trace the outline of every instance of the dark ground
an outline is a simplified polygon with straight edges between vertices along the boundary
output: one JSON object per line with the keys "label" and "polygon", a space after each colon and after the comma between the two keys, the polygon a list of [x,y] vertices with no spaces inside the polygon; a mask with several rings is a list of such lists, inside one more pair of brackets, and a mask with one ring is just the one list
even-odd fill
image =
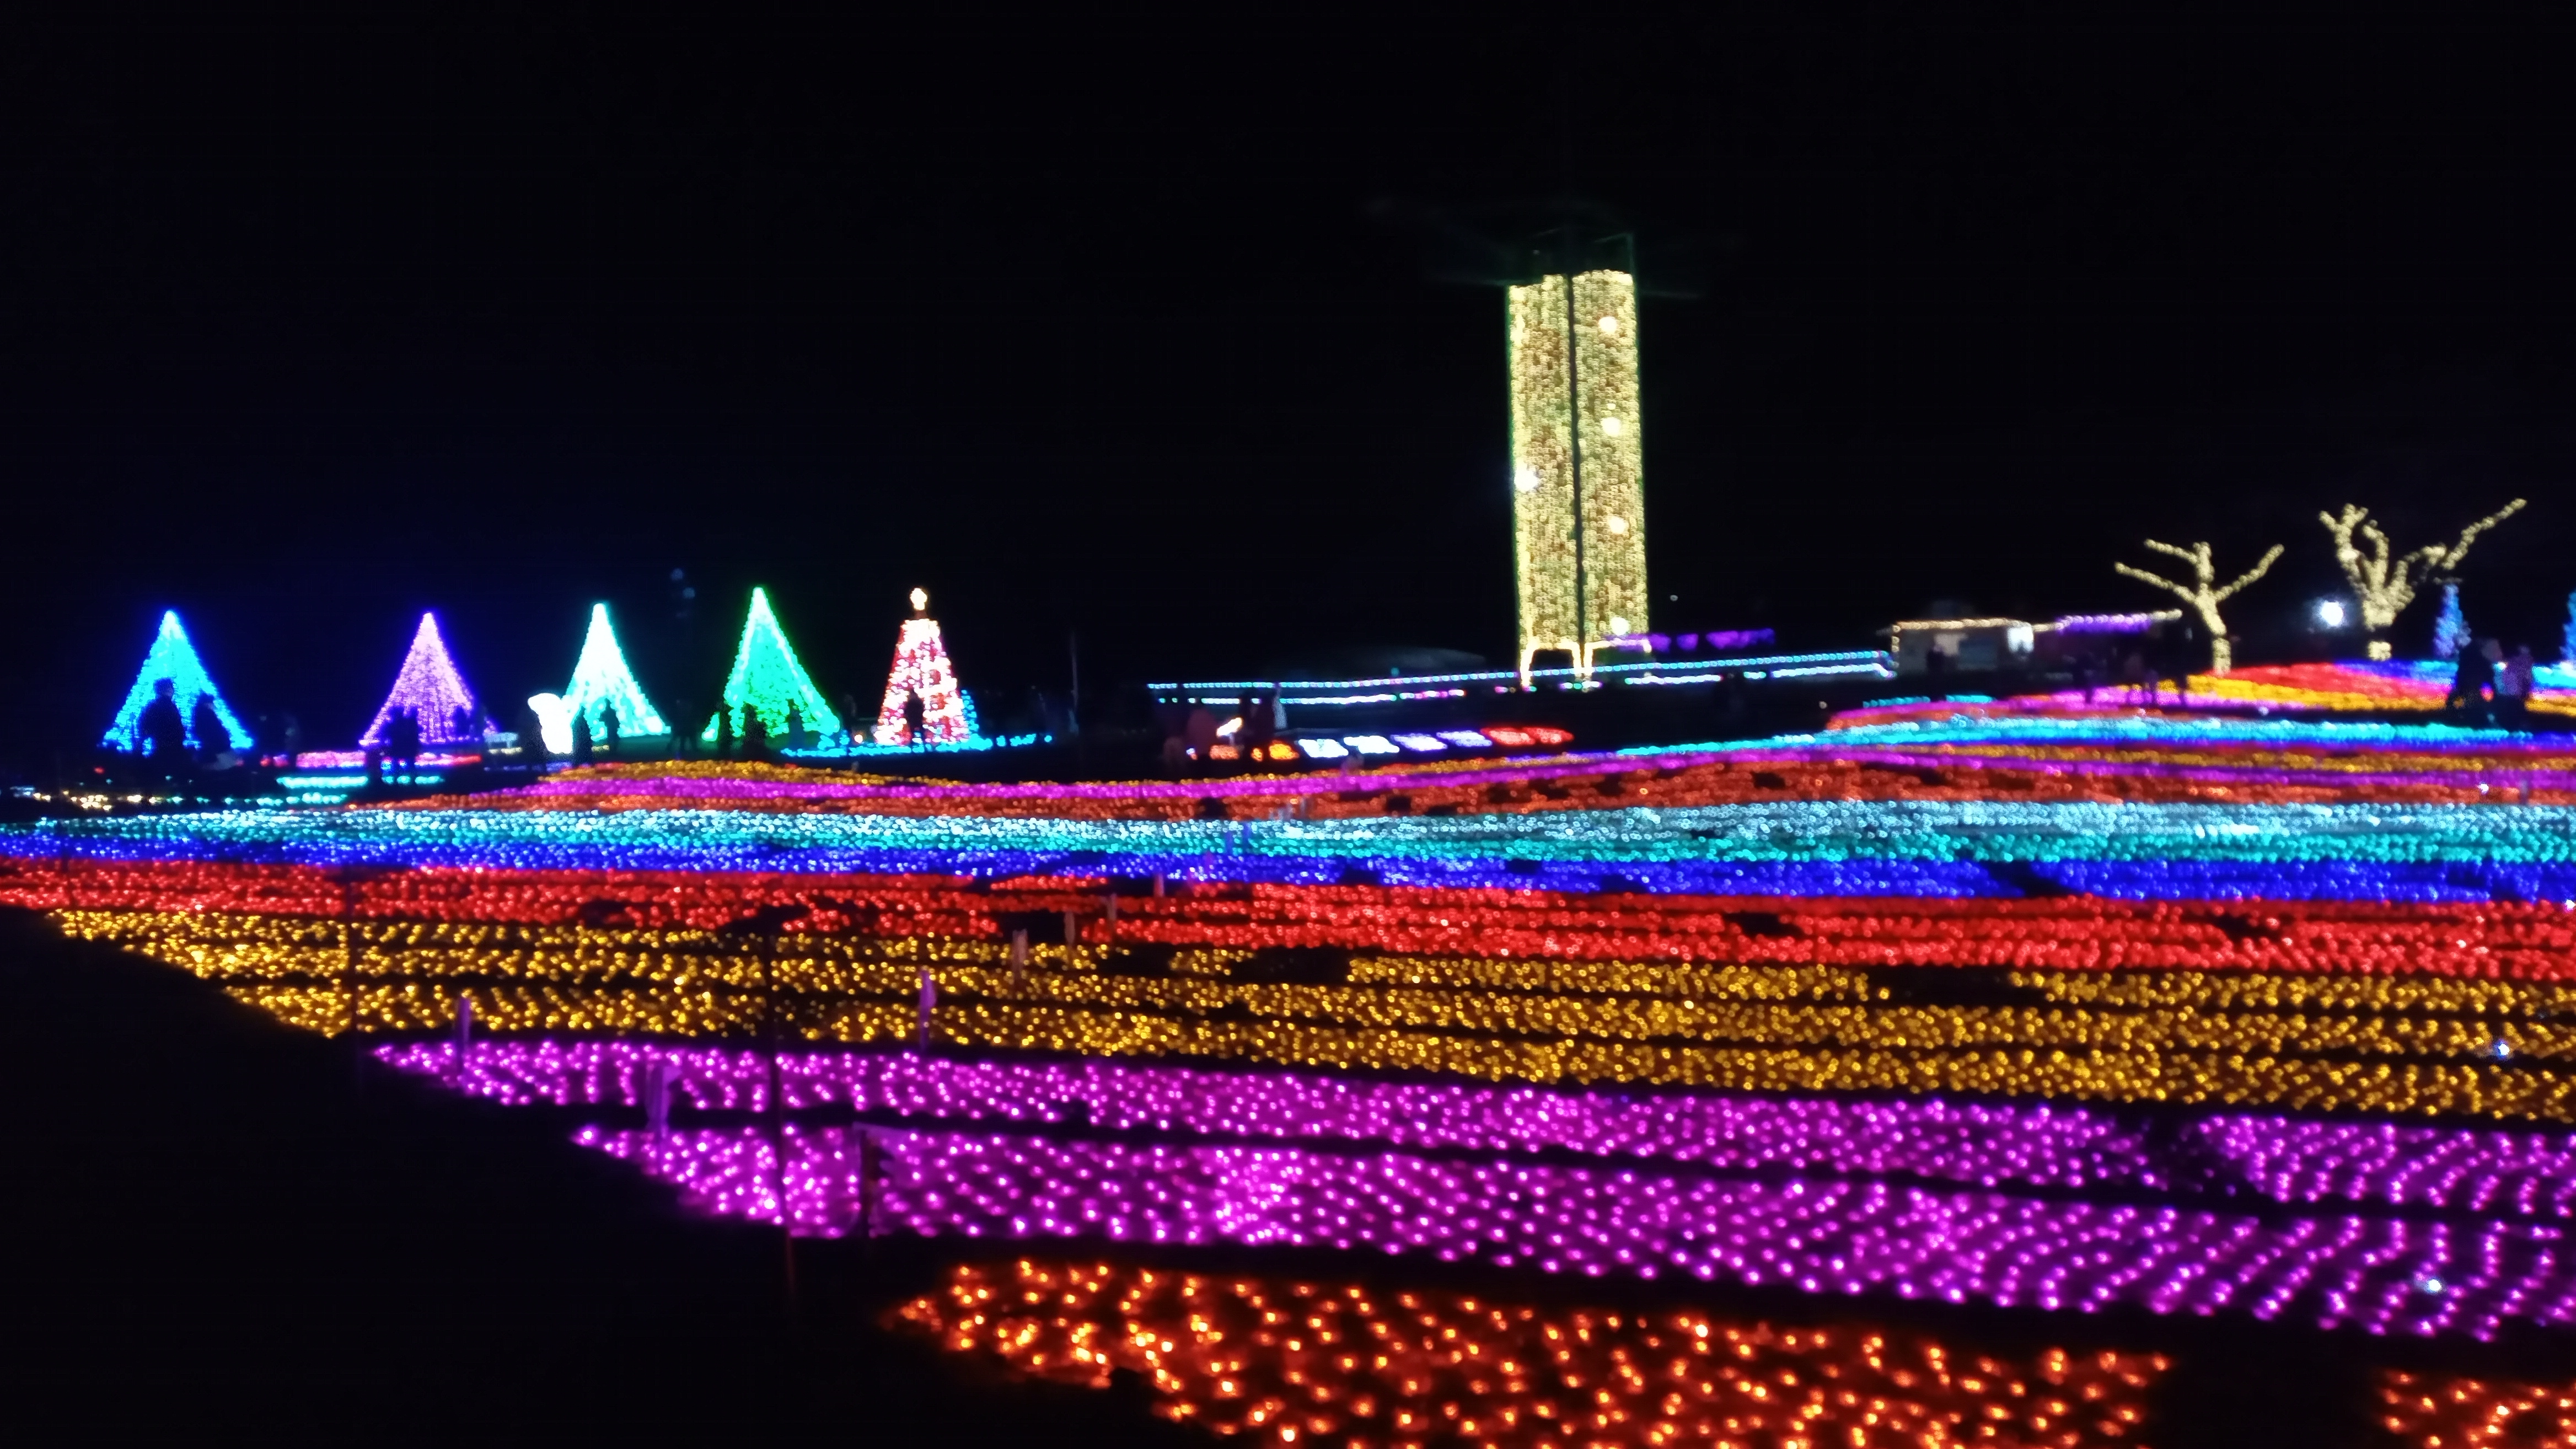
{"label": "dark ground", "polygon": [[[62,941],[39,916],[0,913],[0,1037],[14,1090],[9,1232],[0,1233],[0,1312],[8,1344],[0,1435],[21,1443],[135,1441],[154,1432],[205,1441],[743,1443],[802,1433],[818,1442],[1054,1445],[1211,1443],[1147,1414],[1142,1386],[1105,1392],[1018,1381],[879,1327],[885,1309],[933,1287],[947,1258],[936,1244],[800,1244],[798,1312],[787,1312],[778,1235],[685,1216],[667,1191],[607,1158],[572,1147],[549,1116],[463,1100],[371,1065],[358,1073],[345,1047],[286,1028],[187,975],[102,947]],[[2564,1377],[2565,1344],[2417,1345],[2254,1325],[2116,1314],[2087,1319],[1736,1291],[1724,1310],[1783,1322],[1824,1317],[1910,1323],[1982,1349],[2113,1346],[2162,1350],[2176,1358],[2145,1439],[2165,1449],[2226,1445],[2369,1444],[2370,1368],[2381,1363]],[[1459,1284],[1523,1299],[1658,1307],[1673,1290],[1644,1284],[1560,1283],[1407,1263],[1276,1254],[1198,1256],[1206,1264]]]}
{"label": "dark ground", "polygon": [[282,1442],[753,1442],[798,1432],[849,1442],[1117,1444],[1180,1442],[1178,1431],[1108,1394],[1044,1384],[1005,1384],[871,1326],[875,1303],[922,1291],[931,1266],[889,1260],[864,1284],[825,1254],[808,1265],[802,1324],[784,1314],[778,1235],[684,1217],[665,1189],[562,1140],[552,1126],[372,1069],[359,1082],[347,1051],[238,1006],[195,979],[110,950],[61,942],[41,920],[16,912],[0,922],[0,1031],[15,1088],[10,1232],[0,1235],[9,1352],[0,1436],[20,1443],[137,1442],[147,1433]]}

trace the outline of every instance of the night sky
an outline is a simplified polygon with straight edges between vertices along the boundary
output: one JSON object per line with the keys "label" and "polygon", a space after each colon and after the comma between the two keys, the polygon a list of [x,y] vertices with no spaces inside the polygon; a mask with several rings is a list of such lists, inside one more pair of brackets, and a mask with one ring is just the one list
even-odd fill
{"label": "night sky", "polygon": [[[1393,9],[964,16],[936,31],[867,6],[735,29],[600,13],[375,20],[353,5],[335,27],[13,18],[0,36],[0,601],[0,770],[38,771],[103,728],[164,607],[177,606],[243,712],[295,711],[313,744],[346,743],[374,710],[421,610],[433,607],[494,712],[567,678],[590,601],[607,598],[664,713],[710,708],[750,584],[765,584],[824,690],[874,701],[910,587],[927,586],[970,688],[1063,687],[1069,633],[1079,633],[1086,690],[1396,642],[1508,656],[1512,621],[1503,306],[1473,238],[1509,237],[1571,199],[1631,223],[1640,254],[1649,533],[1658,628],[1776,627],[1788,643],[1845,648],[1940,601],[2027,617],[2160,606],[2109,567],[2150,534],[2248,563],[2273,541],[2292,551],[2230,610],[2240,632],[2281,631],[2336,581],[2318,509],[2365,502],[2411,547],[2527,494],[2465,568],[2471,622],[2554,655],[2576,559],[2576,128],[2567,124],[2576,35],[2530,23],[2199,28],[2085,7],[1774,7],[1615,17],[1584,6],[1395,21]],[[2419,652],[2432,610],[2419,603],[2398,638]]]}

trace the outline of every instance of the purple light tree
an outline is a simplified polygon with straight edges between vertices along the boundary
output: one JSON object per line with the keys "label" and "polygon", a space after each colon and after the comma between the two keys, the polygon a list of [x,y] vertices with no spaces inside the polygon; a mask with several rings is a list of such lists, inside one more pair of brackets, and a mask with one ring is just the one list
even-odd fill
{"label": "purple light tree", "polygon": [[412,712],[420,725],[423,743],[442,746],[479,743],[484,726],[475,698],[447,650],[433,613],[424,613],[390,693],[359,740],[364,748],[385,745],[392,723],[404,709]]}

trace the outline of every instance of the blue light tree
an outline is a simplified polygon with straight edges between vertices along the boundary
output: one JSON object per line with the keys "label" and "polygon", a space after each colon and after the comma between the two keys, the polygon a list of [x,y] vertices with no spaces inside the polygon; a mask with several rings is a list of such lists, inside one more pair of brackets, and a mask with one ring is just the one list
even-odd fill
{"label": "blue light tree", "polygon": [[[254,741],[214,685],[174,610],[164,612],[155,638],[125,700],[101,741],[105,747],[133,754],[141,750],[140,727],[143,712],[155,696],[157,684],[165,678],[173,683],[174,700],[188,729],[187,743],[196,750],[225,746],[248,752]],[[196,704],[201,699],[210,700],[214,714],[228,738],[224,741],[202,741],[196,734]]]}
{"label": "blue light tree", "polygon": [[2459,596],[2459,583],[2455,580],[2445,580],[2442,585],[2444,599],[2433,630],[2432,651],[2435,658],[2446,661],[2456,660],[2469,642],[2469,634]]}

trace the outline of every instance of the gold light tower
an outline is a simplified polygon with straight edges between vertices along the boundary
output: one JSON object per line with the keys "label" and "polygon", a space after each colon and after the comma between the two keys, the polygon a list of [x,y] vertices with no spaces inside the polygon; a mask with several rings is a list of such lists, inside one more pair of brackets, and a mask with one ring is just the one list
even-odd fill
{"label": "gold light tower", "polygon": [[1648,613],[1634,277],[1621,270],[1548,274],[1507,290],[1519,665],[1525,689],[1536,651],[1565,649],[1581,675],[1589,677],[1594,651],[1609,639],[1647,630]]}

